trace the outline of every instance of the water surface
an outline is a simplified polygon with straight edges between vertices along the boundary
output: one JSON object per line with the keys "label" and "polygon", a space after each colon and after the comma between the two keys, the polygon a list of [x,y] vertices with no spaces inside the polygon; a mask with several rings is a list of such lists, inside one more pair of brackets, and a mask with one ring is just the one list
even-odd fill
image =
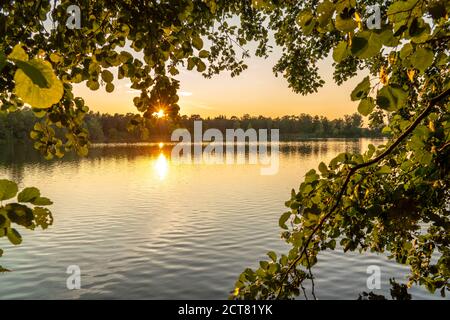
{"label": "water surface", "polygon": [[[261,176],[259,165],[175,164],[170,161],[170,146],[161,148],[157,145],[122,145],[93,147],[88,158],[68,157],[62,160],[47,162],[35,153],[25,148],[3,147],[0,151],[0,177],[13,179],[23,186],[35,186],[55,202],[51,208],[56,222],[47,230],[20,230],[24,240],[21,246],[10,247],[5,238],[0,239],[0,245],[5,251],[0,264],[15,271],[0,275],[0,299],[27,298],[48,299],[52,298],[69,299],[226,299],[238,275],[247,267],[254,267],[269,249],[281,252],[287,247],[280,239],[279,216],[285,211],[284,202],[290,197],[290,189],[298,187],[305,173],[322,161],[328,161],[340,152],[365,150],[368,144],[382,142],[364,140],[315,140],[280,144],[280,168],[277,175]],[[355,299],[361,291],[366,291],[367,266],[380,265],[382,273],[382,288],[375,293],[389,295],[389,277],[403,282],[406,268],[389,261],[386,257],[372,254],[343,253],[339,251],[328,251],[321,254],[315,270],[316,282],[316,295],[321,299]],[[79,265],[82,273],[81,290],[66,289],[67,270],[68,265]],[[439,297],[430,295],[422,288],[412,288],[413,298],[429,299]]]}

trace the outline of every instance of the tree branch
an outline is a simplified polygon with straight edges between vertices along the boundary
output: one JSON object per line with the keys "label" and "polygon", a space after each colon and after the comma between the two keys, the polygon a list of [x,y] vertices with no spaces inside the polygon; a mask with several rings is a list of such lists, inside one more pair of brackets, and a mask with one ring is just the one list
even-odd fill
{"label": "tree branch", "polygon": [[436,105],[447,98],[450,94],[450,88],[449,88],[429,101],[428,105],[425,109],[403,133],[383,152],[372,160],[355,166],[350,169],[339,192],[335,203],[331,209],[322,219],[319,223],[313,230],[311,234],[307,239],[300,254],[291,264],[281,280],[281,286],[277,295],[277,300],[282,292],[283,284],[292,269],[296,267],[297,264],[307,252],[307,249],[313,237],[322,227],[327,220],[331,217],[338,207],[352,176],[359,170],[370,166],[377,163],[382,160],[387,156],[402,142],[406,139],[409,134],[413,132],[416,127],[420,124],[422,120],[428,116]]}
{"label": "tree branch", "polygon": [[438,152],[440,152],[444,150],[446,148],[450,146],[450,142],[447,142],[447,143],[443,145],[443,146],[438,149]]}

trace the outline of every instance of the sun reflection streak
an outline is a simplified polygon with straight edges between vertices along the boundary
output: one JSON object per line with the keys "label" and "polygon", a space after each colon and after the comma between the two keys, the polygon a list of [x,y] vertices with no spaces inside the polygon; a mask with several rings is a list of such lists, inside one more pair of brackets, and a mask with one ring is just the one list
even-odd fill
{"label": "sun reflection streak", "polygon": [[154,164],[154,168],[161,181],[162,180],[164,180],[168,173],[169,166],[168,161],[165,155],[161,152]]}

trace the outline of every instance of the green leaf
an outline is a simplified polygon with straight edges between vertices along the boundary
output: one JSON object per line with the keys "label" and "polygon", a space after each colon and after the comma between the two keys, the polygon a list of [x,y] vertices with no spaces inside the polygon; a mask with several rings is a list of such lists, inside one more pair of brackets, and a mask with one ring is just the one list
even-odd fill
{"label": "green leaf", "polygon": [[18,187],[16,183],[12,181],[3,179],[1,179],[0,182],[0,201],[7,200],[12,198],[15,197],[18,191]]}
{"label": "green leaf", "polygon": [[83,156],[83,157],[88,155],[89,151],[88,147],[86,146],[81,146],[83,147],[79,147],[77,150],[78,155]]}
{"label": "green leaf", "polygon": [[361,81],[352,92],[351,95],[351,100],[353,101],[357,101],[363,99],[367,97],[370,91],[371,86],[370,81],[370,77],[368,76]]}
{"label": "green leaf", "polygon": [[55,53],[51,53],[50,56],[50,60],[55,63],[58,63],[62,61],[62,58],[60,54]]}
{"label": "green leaf", "polygon": [[332,2],[336,3],[336,9],[337,13],[342,13],[342,12],[351,8],[354,8],[356,5],[356,0],[337,0],[339,1],[334,1]]}
{"label": "green leaf", "polygon": [[362,59],[370,58],[380,53],[382,46],[382,42],[379,35],[375,32],[369,31],[364,31],[355,35],[355,37],[353,38],[351,50],[352,54]]}
{"label": "green leaf", "polygon": [[53,203],[51,200],[45,197],[39,197],[31,201],[31,203],[38,206],[45,206],[52,205]]}
{"label": "green leaf", "polygon": [[[7,224],[8,221],[6,217],[7,217],[7,211],[3,208],[1,209],[0,210],[0,230],[3,230],[3,231],[0,231],[0,237],[4,236],[3,235],[2,232],[4,233],[4,228],[8,225]],[[0,257],[2,252],[0,250]]]}
{"label": "green leaf", "polygon": [[206,66],[204,62],[200,60],[197,63],[197,71],[200,72],[204,72],[206,70]]}
{"label": "green leaf", "polygon": [[98,90],[100,87],[100,85],[98,81],[96,81],[90,80],[86,82],[87,87],[94,91]]}
{"label": "green leaf", "polygon": [[260,261],[259,263],[261,268],[265,270],[267,270],[268,266],[269,268],[269,263],[266,261]]}
{"label": "green leaf", "polygon": [[329,172],[328,168],[324,162],[321,162],[319,165],[319,171],[324,175],[328,173]]}
{"label": "green leaf", "polygon": [[114,84],[110,83],[107,83],[105,88],[108,93],[109,93],[113,92],[115,88]]}
{"label": "green leaf", "polygon": [[385,165],[383,166],[378,170],[377,170],[376,174],[380,175],[383,174],[387,174],[391,173],[391,168],[389,166]]}
{"label": "green leaf", "polygon": [[277,263],[274,263],[270,264],[269,270],[269,274],[275,274],[279,269],[279,265]]}
{"label": "green leaf", "polygon": [[387,126],[383,128],[382,131],[383,134],[390,134],[392,131],[390,127],[388,126]]}
{"label": "green leaf", "polygon": [[313,30],[315,26],[314,16],[313,16],[312,12],[308,10],[303,10],[305,11],[300,12],[298,16],[297,17],[297,22],[302,29],[302,30],[305,35],[310,35]]}
{"label": "green leaf", "polygon": [[206,50],[201,50],[199,53],[199,57],[201,58],[205,58],[209,57],[209,52]]}
{"label": "green leaf", "polygon": [[427,48],[419,47],[413,54],[410,59],[411,62],[414,68],[418,69],[421,73],[424,73],[428,67],[432,65],[434,58],[434,56],[433,51]]}
{"label": "green leaf", "polygon": [[101,74],[102,78],[102,80],[106,82],[107,83],[111,83],[114,79],[114,77],[112,73],[108,70],[103,70]]}
{"label": "green leaf", "polygon": [[192,68],[194,68],[196,64],[194,60],[195,59],[189,58],[188,60],[188,64],[187,68],[189,71],[194,69]]}
{"label": "green leaf", "polygon": [[329,0],[325,0],[319,4],[317,8],[318,18],[317,17],[318,22],[321,27],[325,27],[330,22],[332,17],[335,10],[335,5]]}
{"label": "green leaf", "polygon": [[45,109],[50,107],[60,101],[64,92],[62,83],[53,72],[51,65],[49,62],[39,59],[34,59],[28,62],[30,64],[43,76],[48,84],[48,88],[44,88],[35,83],[36,79],[32,79],[28,74],[21,69],[17,70],[14,77],[15,85],[14,91],[24,102],[29,104],[34,108]]}
{"label": "green leaf", "polygon": [[408,33],[409,37],[414,38],[412,37],[420,36],[426,29],[421,21],[416,16],[409,25],[408,29]]}
{"label": "green leaf", "polygon": [[378,91],[377,100],[377,104],[383,109],[389,111],[395,111],[399,109],[403,106],[406,101],[408,97],[408,93],[399,86],[395,85],[390,85],[384,87]]}
{"label": "green leaf", "polygon": [[361,115],[366,116],[367,116],[372,112],[375,107],[375,103],[373,99],[374,98],[367,97],[369,98],[362,99],[358,107],[358,111]]}
{"label": "green leaf", "polygon": [[16,203],[13,203],[6,205],[5,208],[8,212],[8,217],[10,221],[17,224],[29,228],[32,224],[33,218],[34,218],[32,210],[26,206]]}
{"label": "green leaf", "polygon": [[429,24],[424,21],[424,20],[420,18],[414,18],[412,22],[410,23],[408,31],[409,37],[411,38],[411,42],[416,43],[425,43],[430,37],[431,30]]}
{"label": "green leaf", "polygon": [[379,39],[382,44],[389,47],[394,47],[398,46],[399,42],[399,38],[394,36],[392,29],[389,27],[388,27],[384,29],[379,33]]}
{"label": "green leaf", "polygon": [[328,247],[332,250],[335,250],[336,246],[336,240],[334,239],[332,240],[328,243]]}
{"label": "green leaf", "polygon": [[18,245],[22,243],[22,238],[20,234],[16,229],[12,228],[8,228],[7,232],[7,236],[10,242],[14,245]]}
{"label": "green leaf", "polygon": [[266,254],[272,259],[272,261],[276,262],[277,258],[277,256],[275,252],[274,251],[270,251]]}
{"label": "green leaf", "polygon": [[349,56],[350,51],[348,47],[348,43],[346,41],[342,41],[334,48],[333,53],[333,58],[335,62],[339,63]]}
{"label": "green leaf", "polygon": [[405,21],[406,24],[408,17],[410,17],[410,11],[412,10],[419,0],[407,0],[405,1],[395,1],[390,5],[388,9],[387,14],[388,17],[391,22],[401,22]]}
{"label": "green leaf", "polygon": [[279,220],[279,226],[283,229],[288,229],[286,225],[286,223],[291,216],[292,214],[292,212],[289,212],[289,211],[282,214]]}
{"label": "green leaf", "polygon": [[408,43],[404,45],[400,51],[400,58],[403,60],[410,56],[413,50],[413,46],[409,43]]}
{"label": "green leaf", "polygon": [[320,178],[319,176],[314,169],[312,169],[306,173],[305,176],[305,183],[310,183],[319,179]]}
{"label": "green leaf", "polygon": [[357,26],[357,23],[350,17],[345,17],[341,14],[339,14],[336,16],[335,25],[336,29],[343,32],[350,32],[355,30]]}
{"label": "green leaf", "polygon": [[40,196],[40,192],[37,188],[33,187],[29,187],[22,190],[18,195],[18,202],[27,203],[27,202],[31,202],[37,198],[41,197]]}
{"label": "green leaf", "polygon": [[128,63],[128,62],[133,60],[133,57],[129,52],[123,51],[121,53],[120,51],[119,58],[120,62],[124,63],[122,64]]}
{"label": "green leaf", "polygon": [[192,44],[197,50],[201,50],[203,47],[203,40],[198,36],[194,36],[192,39]]}

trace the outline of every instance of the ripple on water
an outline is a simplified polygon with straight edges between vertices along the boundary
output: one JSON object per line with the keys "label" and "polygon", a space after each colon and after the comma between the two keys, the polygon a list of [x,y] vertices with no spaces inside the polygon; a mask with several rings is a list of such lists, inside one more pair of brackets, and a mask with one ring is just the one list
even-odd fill
{"label": "ripple on water", "polygon": [[[345,150],[356,150],[369,142],[318,141],[292,143],[282,150],[279,174],[272,176],[260,176],[258,166],[250,165],[219,166],[209,165],[168,165],[167,175],[162,179],[153,165],[160,153],[154,154],[149,146],[129,146],[98,151],[94,149],[90,157],[82,160],[47,163],[22,163],[19,168],[0,164],[0,175],[20,180],[22,186],[35,185],[56,203],[52,208],[56,222],[48,230],[31,232],[23,231],[24,243],[17,247],[6,246],[2,264],[15,272],[0,275],[0,297],[4,299],[46,299],[50,298],[73,299],[222,299],[227,297],[238,275],[247,267],[255,267],[270,249],[280,252],[286,249],[279,236],[278,217],[285,210],[283,205],[292,187],[297,188],[305,173],[319,162],[329,160],[336,154]],[[405,268],[389,261],[383,255],[344,253],[337,251],[322,253],[314,270],[316,294],[320,299],[355,299],[360,292],[366,291],[367,266],[379,265],[382,272],[382,288],[378,293],[389,295],[389,278],[404,279]],[[82,290],[69,291],[66,287],[68,265],[79,265],[82,273]],[[414,297],[427,299],[434,298],[421,289],[413,288]],[[47,177],[44,183],[41,176]]]}

